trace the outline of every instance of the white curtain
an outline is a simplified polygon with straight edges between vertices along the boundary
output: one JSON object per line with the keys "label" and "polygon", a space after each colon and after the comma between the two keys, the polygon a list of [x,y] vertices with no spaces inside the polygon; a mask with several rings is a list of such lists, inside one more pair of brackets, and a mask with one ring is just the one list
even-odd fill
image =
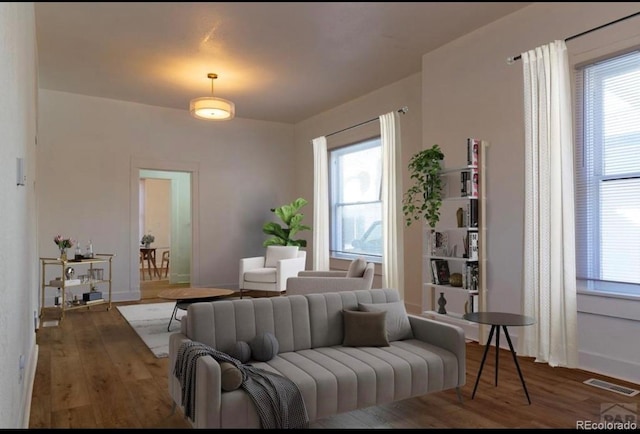
{"label": "white curtain", "polygon": [[328,180],[327,143],[325,135],[317,138],[313,139],[314,163],[314,198],[313,207],[314,211],[313,220],[313,258],[312,269],[322,271],[329,270],[329,213]]}
{"label": "white curtain", "polygon": [[403,298],[404,293],[403,252],[403,218],[401,205],[402,195],[402,173],[400,153],[400,130],[398,118],[398,113],[394,111],[380,116],[382,155],[382,217],[383,227],[383,287],[397,289]]}
{"label": "white curtain", "polygon": [[536,324],[520,328],[518,343],[520,355],[535,357],[537,362],[545,362],[552,366],[577,367],[577,323],[574,206],[573,130],[571,93],[567,49],[564,41],[555,41],[522,54],[525,109],[525,206],[523,266],[523,313],[534,318]]}

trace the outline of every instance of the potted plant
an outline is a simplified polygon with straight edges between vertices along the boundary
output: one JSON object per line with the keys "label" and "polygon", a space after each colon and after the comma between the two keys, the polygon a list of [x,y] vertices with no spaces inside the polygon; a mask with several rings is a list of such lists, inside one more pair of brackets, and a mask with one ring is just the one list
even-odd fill
{"label": "potted plant", "polygon": [[263,225],[263,232],[273,236],[263,242],[263,246],[266,247],[271,245],[292,246],[306,247],[307,241],[303,239],[293,239],[298,232],[305,230],[311,230],[311,227],[302,224],[304,214],[299,210],[309,202],[302,198],[298,198],[291,203],[275,208],[271,209],[281,220],[287,227],[282,227],[278,222],[268,222]]}
{"label": "potted plant", "polygon": [[144,234],[141,240],[141,245],[142,245],[146,248],[150,248],[150,244],[154,242],[155,241],[155,237],[153,235],[149,234]]}
{"label": "potted plant", "polygon": [[444,155],[438,145],[435,144],[430,148],[425,149],[415,154],[410,160],[408,167],[413,184],[405,193],[403,197],[403,212],[406,218],[406,225],[410,226],[414,221],[424,218],[428,223],[431,228],[435,228],[440,216],[439,211],[442,204],[442,192],[443,184],[439,173],[442,169],[442,163]]}

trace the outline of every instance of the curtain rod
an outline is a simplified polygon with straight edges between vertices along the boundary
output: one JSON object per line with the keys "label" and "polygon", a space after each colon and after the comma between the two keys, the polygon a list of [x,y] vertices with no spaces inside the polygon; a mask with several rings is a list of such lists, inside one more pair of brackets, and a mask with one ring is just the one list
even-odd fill
{"label": "curtain rod", "polygon": [[[639,15],[640,15],[640,12],[636,12],[636,13],[620,18],[616,20],[599,26],[591,29],[569,37],[564,40],[566,42],[579,37],[583,36],[587,34],[603,28],[617,23],[633,17]],[[516,56],[507,58],[507,63],[512,65],[516,61],[521,59],[521,54]]]}
{"label": "curtain rod", "polygon": [[[326,136],[324,137],[328,137],[348,130],[364,125],[379,119],[379,117],[376,117],[352,126],[324,135]],[[396,111],[401,114],[406,114],[408,111],[408,107],[404,106]]]}

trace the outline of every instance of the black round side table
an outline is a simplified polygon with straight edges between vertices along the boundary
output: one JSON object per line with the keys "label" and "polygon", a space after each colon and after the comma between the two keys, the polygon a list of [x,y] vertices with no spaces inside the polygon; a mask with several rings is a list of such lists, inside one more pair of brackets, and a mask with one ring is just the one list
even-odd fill
{"label": "black round side table", "polygon": [[516,367],[525,393],[529,404],[531,404],[530,398],[517,359],[507,328],[507,326],[527,326],[535,323],[534,319],[525,315],[502,312],[474,312],[464,314],[463,319],[478,323],[491,325],[491,329],[486,343],[479,371],[477,376],[472,395],[472,399],[474,398],[479,381],[494,332],[496,336],[495,386],[498,386],[499,339],[501,326],[505,334]]}

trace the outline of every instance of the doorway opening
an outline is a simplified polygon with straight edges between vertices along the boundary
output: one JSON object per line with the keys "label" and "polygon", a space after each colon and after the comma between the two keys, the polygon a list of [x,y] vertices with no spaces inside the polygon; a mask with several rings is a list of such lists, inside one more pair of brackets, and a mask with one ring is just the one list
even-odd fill
{"label": "doorway opening", "polygon": [[[158,293],[164,289],[189,286],[191,281],[193,241],[192,220],[192,173],[183,171],[139,169],[138,176],[138,217],[136,234],[139,246],[138,274],[140,285],[140,299],[156,298]],[[148,245],[143,244],[150,239],[154,240]]]}

